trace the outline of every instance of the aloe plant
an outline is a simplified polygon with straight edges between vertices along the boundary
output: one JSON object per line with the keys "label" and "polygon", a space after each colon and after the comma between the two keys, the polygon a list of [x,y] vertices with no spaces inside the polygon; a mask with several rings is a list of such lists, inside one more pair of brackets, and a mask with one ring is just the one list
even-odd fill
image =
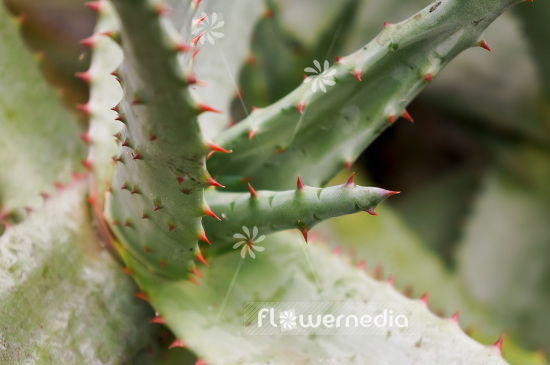
{"label": "aloe plant", "polygon": [[[224,2],[123,0],[101,0],[87,4],[98,16],[94,34],[80,42],[93,52],[89,69],[76,75],[89,85],[90,99],[78,107],[88,123],[83,131],[33,69],[32,61],[15,37],[16,23],[3,14],[1,36],[3,85],[16,85],[13,91],[2,90],[2,166],[8,166],[0,176],[3,234],[1,238],[3,286],[2,309],[7,320],[2,324],[0,341],[7,344],[2,360],[13,363],[119,363],[133,361],[223,364],[281,363],[308,364],[330,361],[343,364],[383,363],[506,364],[501,354],[502,336],[486,346],[467,336],[458,325],[458,314],[443,320],[427,310],[427,299],[410,300],[393,288],[393,279],[378,283],[359,267],[321,243],[308,244],[314,226],[327,219],[363,211],[376,216],[375,207],[397,191],[356,185],[353,173],[341,185],[325,187],[340,170],[349,169],[365,148],[400,118],[414,121],[405,108],[461,52],[474,46],[491,50],[481,34],[501,13],[522,0],[439,0],[401,23],[384,23],[379,35],[354,53],[331,62],[319,59],[340,49],[339,41],[353,29],[346,23],[360,2],[344,1],[310,47],[283,29],[277,4],[269,0],[265,8],[237,2],[237,9],[250,11],[242,26],[237,18],[220,19],[215,7],[228,7]],[[249,336],[242,320],[244,302],[378,302],[401,307],[415,330],[389,330],[374,336]],[[224,83],[211,76],[213,65],[229,69],[233,60],[214,44],[221,35],[241,45],[247,30],[254,33],[251,50],[240,72],[239,86],[234,78]],[[148,321],[166,326],[174,335],[171,344],[155,340],[157,328]],[[508,360],[519,363],[544,361],[518,350]],[[186,351],[176,360],[161,349],[184,347],[199,357],[197,361]],[[298,64],[295,70],[310,73],[302,82],[284,71],[287,64]],[[42,296],[50,297],[44,307],[33,308]],[[235,124],[218,115],[224,107]],[[36,100],[35,108],[26,108],[25,98]],[[226,35],[219,29],[233,20]],[[130,276],[139,288],[134,297]],[[120,264],[126,276],[114,269]]]}

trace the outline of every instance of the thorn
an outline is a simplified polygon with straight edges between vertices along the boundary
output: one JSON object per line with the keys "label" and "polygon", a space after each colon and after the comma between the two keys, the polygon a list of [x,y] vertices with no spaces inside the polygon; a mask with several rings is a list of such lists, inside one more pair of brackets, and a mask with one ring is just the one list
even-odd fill
{"label": "thorn", "polygon": [[376,212],[375,214],[374,207],[372,207],[368,209],[367,208],[366,212],[373,216],[378,216],[378,215]]}
{"label": "thorn", "polygon": [[166,267],[166,263],[165,260],[161,260],[160,262],[160,266],[161,268],[165,268]]}
{"label": "thorn", "polygon": [[193,27],[196,27],[209,15],[207,14],[201,17],[202,18],[193,19],[192,22]]}
{"label": "thorn", "polygon": [[118,221],[119,220],[115,219],[112,221],[112,225],[114,226],[118,226]]}
{"label": "thorn", "polygon": [[76,105],[76,108],[80,110],[84,115],[88,116],[90,114],[89,103],[85,103],[87,104],[80,104]]}
{"label": "thorn", "polygon": [[210,141],[207,141],[207,144],[209,148],[213,151],[224,153],[228,154],[234,152],[231,150],[227,150],[221,147]]}
{"label": "thorn", "polygon": [[193,274],[200,278],[202,278],[201,274],[199,272],[196,267],[193,267],[193,269],[191,271]]}
{"label": "thorn", "polygon": [[385,198],[392,197],[390,196],[396,195],[402,193],[399,191],[385,191]]}
{"label": "thorn", "polygon": [[129,142],[127,137],[122,143],[121,146],[129,146]]}
{"label": "thorn", "polygon": [[252,199],[253,198],[257,198],[257,194],[255,190],[253,188],[250,183],[248,183],[249,191]]}
{"label": "thorn", "polygon": [[142,215],[141,219],[148,219],[149,218],[147,214],[147,213],[144,212]]}
{"label": "thorn", "polygon": [[149,302],[149,299],[147,295],[143,292],[137,292],[139,293],[135,293],[134,296],[147,302]]}
{"label": "thorn", "polygon": [[138,190],[136,186],[134,186],[132,190],[129,192],[132,194],[134,194],[138,193]]}
{"label": "thorn", "polygon": [[500,355],[502,355],[502,347],[503,339],[505,335],[506,334],[502,334],[499,338],[492,346],[493,347],[499,350]]}
{"label": "thorn", "polygon": [[191,44],[191,45],[196,46],[201,37],[207,32],[205,30],[204,32],[193,38],[192,37]]}
{"label": "thorn", "polygon": [[296,109],[298,110],[300,114],[303,114],[303,111],[305,107],[305,102],[302,102],[296,105]]}
{"label": "thorn", "polygon": [[126,219],[123,224],[124,227],[126,227],[130,226],[130,221],[127,219]]}
{"label": "thorn", "polygon": [[405,110],[402,116],[404,118],[412,123],[414,123],[414,121],[412,117],[410,115],[407,110]]}
{"label": "thorn", "polygon": [[177,52],[187,52],[190,48],[191,47],[187,44],[182,42],[183,43],[179,43],[175,45],[177,46],[175,47]]}
{"label": "thorn", "polygon": [[199,103],[198,105],[200,110],[201,110],[201,114],[203,112],[208,112],[221,113],[221,111],[213,108],[212,107],[208,105],[203,103]]}
{"label": "thorn", "polygon": [[199,285],[197,281],[194,277],[189,277],[189,279],[192,283],[198,287],[199,287]]}
{"label": "thorn", "polygon": [[118,115],[115,119],[115,120],[120,121],[124,123],[123,119],[124,119],[123,115],[122,114],[118,114]]}
{"label": "thorn", "polygon": [[300,190],[304,188],[304,186],[301,180],[299,175],[298,174],[297,183],[297,190]]}
{"label": "thorn", "polygon": [[152,133],[151,132],[149,139],[149,141],[153,141],[156,140],[156,135]]}
{"label": "thorn", "polygon": [[202,231],[199,236],[199,240],[200,240],[207,243],[211,246],[212,245],[208,239],[204,231]]}
{"label": "thorn", "polygon": [[308,243],[308,228],[306,227],[304,227],[300,229],[301,232],[303,236],[306,243]]}
{"label": "thorn", "polygon": [[128,189],[128,187],[127,183],[125,183],[121,186],[121,190]]}
{"label": "thorn", "polygon": [[486,40],[482,39],[484,40],[482,40],[478,43],[478,47],[479,46],[485,49],[490,52],[492,52],[489,46],[486,41]]}
{"label": "thorn", "polygon": [[77,72],[76,71],[75,76],[83,81],[88,84],[90,83],[91,75],[89,69],[88,71],[82,72]]}
{"label": "thorn", "polygon": [[184,348],[186,347],[184,343],[181,340],[177,339],[169,346],[169,349],[176,348],[174,347]]}
{"label": "thorn", "polygon": [[184,178],[180,176],[178,176],[177,179],[179,185],[181,185],[184,180]]}
{"label": "thorn", "polygon": [[96,41],[96,35],[94,34],[89,37],[82,39],[79,43],[91,49],[94,45]]}
{"label": "thorn", "polygon": [[209,265],[204,258],[201,253],[200,250],[197,250],[197,256],[196,254],[197,259],[207,266],[209,266]]}
{"label": "thorn", "polygon": [[200,50],[200,48],[197,48],[193,53],[192,58],[193,62],[196,56]]}
{"label": "thorn", "polygon": [[419,300],[423,303],[424,303],[424,305],[428,306],[428,292],[426,291],[421,297]]}
{"label": "thorn", "polygon": [[198,8],[199,4],[200,4],[201,0],[192,0],[192,2],[195,8]]}
{"label": "thorn", "polygon": [[81,162],[84,167],[87,171],[91,171],[92,169],[92,162],[88,159],[84,160],[81,161]]}
{"label": "thorn", "polygon": [[350,160],[348,161],[347,161],[345,165],[346,167],[346,169],[350,170],[352,166],[353,162],[354,161]]}
{"label": "thorn", "polygon": [[90,141],[89,134],[89,132],[84,133],[80,134],[80,138],[82,139],[85,144],[89,145]]}
{"label": "thorn", "polygon": [[342,61],[343,60],[342,57],[340,57],[336,56],[336,64],[340,64]]}
{"label": "thorn", "polygon": [[349,177],[344,185],[347,187],[353,186],[351,187],[355,186],[354,180],[353,180],[355,172],[353,172]]}
{"label": "thorn", "polygon": [[171,232],[175,227],[173,224],[168,224],[169,232]]}
{"label": "thorn", "polygon": [[132,158],[133,160],[140,159],[141,155],[140,157],[140,153],[136,151]]}
{"label": "thorn", "polygon": [[428,73],[424,78],[424,81],[427,82],[431,81],[431,80],[433,76],[433,74],[432,73]]}
{"label": "thorn", "polygon": [[154,207],[154,211],[156,211],[160,209],[162,207],[158,204],[155,204]]}
{"label": "thorn", "polygon": [[332,254],[336,256],[340,256],[342,252],[342,248],[341,246],[337,246],[332,252]]}
{"label": "thorn", "polygon": [[94,206],[96,202],[96,198],[95,195],[90,195],[87,200],[89,204],[93,206],[93,204]]}
{"label": "thorn", "polygon": [[165,323],[164,319],[160,316],[156,315],[158,316],[156,316],[150,320],[150,323],[165,324]]}
{"label": "thorn", "polygon": [[204,214],[214,218],[220,221],[222,220],[210,209],[205,200],[204,210]]}
{"label": "thorn", "polygon": [[395,278],[393,274],[385,281],[389,284],[389,285],[394,286],[394,284]]}
{"label": "thorn", "polygon": [[209,186],[214,186],[224,188],[226,187],[220,184],[211,177],[210,176],[207,178],[207,182]]}
{"label": "thorn", "polygon": [[356,69],[353,73],[353,75],[357,80],[361,82],[362,81],[361,77],[362,73],[362,70],[360,69]]}
{"label": "thorn", "polygon": [[391,125],[392,124],[395,122],[395,115],[392,115],[388,117],[388,121]]}
{"label": "thorn", "polygon": [[388,22],[384,21],[384,28],[387,28],[390,24]]}
{"label": "thorn", "polygon": [[119,111],[119,104],[116,105],[110,109],[118,113]]}
{"label": "thorn", "polygon": [[357,265],[357,268],[362,271],[365,269],[365,264],[366,264],[365,260],[361,260]]}
{"label": "thorn", "polygon": [[256,135],[257,131],[256,129],[251,129],[248,134],[249,140],[253,140],[251,139]]}
{"label": "thorn", "polygon": [[208,365],[205,361],[201,359],[197,359],[197,360],[194,365]]}
{"label": "thorn", "polygon": [[459,323],[459,311],[457,310],[450,318],[451,320],[457,324]]}
{"label": "thorn", "polygon": [[133,270],[132,272],[131,268],[127,267],[123,267],[122,269],[121,267],[121,271],[125,273],[130,276],[134,275],[133,274]]}
{"label": "thorn", "polygon": [[138,96],[135,96],[131,103],[133,105],[140,105],[144,103],[142,99]]}
{"label": "thorn", "polygon": [[84,5],[92,10],[97,13],[99,13],[101,9],[101,1],[93,1],[89,2],[86,2]]}
{"label": "thorn", "polygon": [[144,249],[144,253],[149,253],[150,252],[150,248],[147,246],[145,246]]}

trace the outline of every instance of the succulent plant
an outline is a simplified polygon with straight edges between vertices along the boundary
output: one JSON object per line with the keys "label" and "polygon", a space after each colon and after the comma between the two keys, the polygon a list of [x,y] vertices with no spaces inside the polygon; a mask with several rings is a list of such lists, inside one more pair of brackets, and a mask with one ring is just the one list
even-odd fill
{"label": "succulent plant", "polygon": [[[386,23],[376,38],[348,56],[333,58],[353,29],[350,18],[359,11],[360,0],[343,1],[317,29],[314,42],[304,42],[286,29],[277,3],[205,1],[100,0],[85,4],[98,15],[94,33],[80,42],[92,52],[90,67],[76,75],[89,85],[89,101],[78,106],[86,128],[63,108],[60,97],[48,88],[16,35],[17,23],[24,24],[24,16],[14,20],[0,12],[0,53],[10,55],[0,60],[0,85],[0,161],[1,285],[0,307],[6,320],[0,321],[0,358],[7,363],[81,363],[312,364],[317,363],[372,364],[504,364],[501,337],[492,338],[493,345],[484,345],[465,334],[458,325],[458,312],[447,320],[427,310],[427,296],[411,300],[394,288],[394,278],[379,282],[365,273],[364,266],[330,249],[325,238],[310,239],[312,227],[328,219],[361,212],[377,215],[374,208],[398,191],[356,185],[353,172],[341,185],[327,186],[341,170],[350,169],[361,153],[385,130],[401,118],[413,122],[406,106],[459,54],[472,46],[491,50],[482,35],[486,28],[518,0],[438,0],[401,23]],[[243,304],[256,302],[379,303],[395,307],[410,320],[410,330],[389,329],[368,337],[343,335],[263,336],[246,334],[255,317],[243,318]],[[540,364],[546,360],[510,342],[509,363]],[[499,327],[478,303],[467,303],[469,315],[483,317],[489,329],[473,336],[482,340]],[[244,59],[242,50],[226,56],[218,41],[223,36],[229,50],[243,46],[251,33],[250,52]],[[241,17],[222,19],[217,9],[241,13]],[[171,336],[148,322],[166,326],[173,335],[170,346],[165,340]],[[218,77],[219,67],[230,76]],[[167,351],[178,346],[189,351]],[[418,251],[427,262],[433,258]],[[309,75],[299,80],[303,68]],[[130,277],[140,288],[135,292]]]}

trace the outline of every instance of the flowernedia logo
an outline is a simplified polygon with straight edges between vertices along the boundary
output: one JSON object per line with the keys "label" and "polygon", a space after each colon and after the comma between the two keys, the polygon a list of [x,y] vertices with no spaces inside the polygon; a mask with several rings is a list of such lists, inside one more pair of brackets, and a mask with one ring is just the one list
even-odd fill
{"label": "flowernedia logo", "polygon": [[287,302],[275,303],[261,303],[255,302],[245,304],[245,335],[304,335],[308,334],[325,335],[343,334],[348,335],[387,335],[388,331],[397,330],[403,333],[409,331],[410,319],[407,313],[412,313],[401,303],[356,303],[352,302],[338,303],[291,303]]}

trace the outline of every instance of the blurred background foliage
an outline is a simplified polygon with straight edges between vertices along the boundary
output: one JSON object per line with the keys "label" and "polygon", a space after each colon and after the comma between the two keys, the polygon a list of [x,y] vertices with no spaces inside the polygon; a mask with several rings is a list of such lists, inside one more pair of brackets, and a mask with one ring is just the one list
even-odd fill
{"label": "blurred background foliage", "polygon": [[[376,219],[358,215],[327,222],[314,231],[336,245],[341,245],[358,259],[366,259],[368,269],[381,278],[396,275],[396,285],[416,298],[428,289],[430,307],[446,317],[461,309],[461,325],[482,341],[491,341],[504,331],[518,344],[530,350],[550,349],[550,146],[550,29],[546,22],[550,15],[550,2],[536,1],[528,6],[518,6],[495,23],[485,35],[493,54],[474,48],[459,56],[408,108],[416,123],[399,121],[372,144],[352,167],[361,176],[358,182],[404,192],[380,207]],[[327,58],[332,64],[336,55],[344,55],[360,47],[378,33],[384,21],[398,22],[431,2],[424,0],[348,1],[316,0],[314,7],[311,0],[273,0],[267,2],[272,12],[271,21],[259,14],[247,21],[257,30],[236,59],[233,69],[247,108],[269,104],[299,85],[304,68],[315,59]],[[4,0],[11,12],[23,19],[22,34],[30,49],[43,55],[42,70],[48,81],[61,91],[68,108],[87,101],[87,86],[73,74],[87,69],[90,54],[78,41],[92,33],[96,15],[79,0]],[[224,115],[225,123],[238,122],[244,115],[235,98]],[[284,62],[262,67],[274,50]],[[262,37],[266,30],[279,35],[276,42]],[[243,62],[252,53],[257,63]],[[197,73],[209,71],[200,65]],[[343,175],[334,180],[342,182]]]}

